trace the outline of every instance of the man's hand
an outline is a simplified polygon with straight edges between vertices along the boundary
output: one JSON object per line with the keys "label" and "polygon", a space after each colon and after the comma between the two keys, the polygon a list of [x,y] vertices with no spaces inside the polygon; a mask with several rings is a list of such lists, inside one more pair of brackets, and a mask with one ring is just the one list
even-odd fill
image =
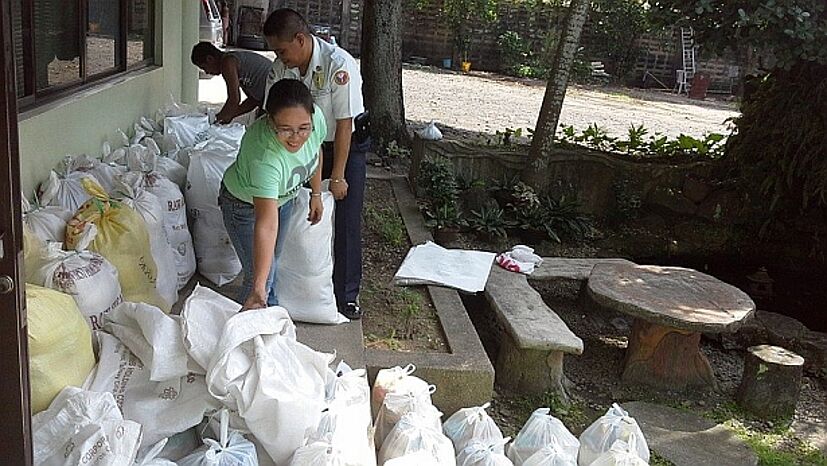
{"label": "man's hand", "polygon": [[343,178],[335,181],[332,179],[329,185],[329,190],[333,195],[335,200],[340,200],[344,199],[347,195],[348,187],[348,182]]}
{"label": "man's hand", "polygon": [[252,290],[250,294],[243,305],[241,311],[260,309],[267,307],[267,298],[265,290]]}
{"label": "man's hand", "polygon": [[309,214],[307,220],[313,225],[317,224],[321,221],[324,208],[320,196],[311,196],[309,207]]}
{"label": "man's hand", "polygon": [[231,111],[230,113],[226,108],[216,114],[216,122],[222,124],[227,124],[231,122],[234,118]]}

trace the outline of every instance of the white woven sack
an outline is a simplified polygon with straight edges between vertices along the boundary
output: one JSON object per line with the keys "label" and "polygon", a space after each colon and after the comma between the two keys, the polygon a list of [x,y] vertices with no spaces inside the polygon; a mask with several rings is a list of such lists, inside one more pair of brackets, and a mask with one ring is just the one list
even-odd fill
{"label": "white woven sack", "polygon": [[294,204],[284,237],[277,239],[287,245],[282,250],[278,263],[277,293],[279,305],[287,309],[294,321],[322,324],[337,324],[349,321],[339,312],[333,288],[333,223],[335,202],[332,195],[324,185],[322,192],[323,213],[321,221],[314,225],[307,220],[310,197],[310,190],[305,188],[300,189]]}

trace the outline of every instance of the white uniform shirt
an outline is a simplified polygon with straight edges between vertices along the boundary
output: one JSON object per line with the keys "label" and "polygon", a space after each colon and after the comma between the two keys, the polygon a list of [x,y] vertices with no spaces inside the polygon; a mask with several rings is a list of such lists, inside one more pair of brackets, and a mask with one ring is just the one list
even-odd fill
{"label": "white uniform shirt", "polygon": [[325,117],[328,129],[326,141],[334,141],[336,120],[356,117],[364,111],[362,92],[362,80],[358,66],[354,58],[345,50],[313,36],[313,53],[305,76],[301,76],[298,68],[286,68],[280,59],[276,58],[267,78],[265,100],[266,104],[270,88],[275,82],[284,79],[294,79],[302,81],[310,90],[316,104],[322,111]]}

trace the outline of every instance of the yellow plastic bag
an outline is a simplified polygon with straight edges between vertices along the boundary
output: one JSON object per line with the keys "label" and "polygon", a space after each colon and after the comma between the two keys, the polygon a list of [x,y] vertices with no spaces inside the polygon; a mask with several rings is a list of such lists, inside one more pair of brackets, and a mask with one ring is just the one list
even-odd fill
{"label": "yellow plastic bag", "polygon": [[67,386],[81,386],[95,365],[90,329],[72,297],[67,294],[30,284],[26,284],[26,297],[28,320],[28,335],[30,370],[31,406],[33,414],[45,410],[60,391]]}
{"label": "yellow plastic bag", "polygon": [[87,223],[94,223],[99,231],[88,248],[106,258],[117,270],[124,300],[128,302],[144,303],[155,306],[166,312],[170,312],[170,304],[160,297],[156,290],[157,270],[156,265],[152,257],[149,235],[143,218],[136,212],[118,201],[112,200],[102,187],[86,177],[81,182],[92,198],[82,205],[76,214],[67,224],[65,247],[70,250],[74,249],[82,234]]}

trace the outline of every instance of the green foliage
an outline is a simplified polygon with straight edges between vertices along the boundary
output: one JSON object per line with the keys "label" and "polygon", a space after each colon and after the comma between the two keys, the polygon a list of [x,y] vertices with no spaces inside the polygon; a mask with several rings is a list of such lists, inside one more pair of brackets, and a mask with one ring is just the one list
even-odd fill
{"label": "green foliage", "polygon": [[498,41],[500,56],[500,63],[503,70],[507,73],[519,76],[518,71],[520,67],[524,66],[531,52],[529,44],[515,31],[507,31],[499,36]]}
{"label": "green foliage", "polygon": [[498,207],[488,207],[484,206],[478,211],[472,209],[470,218],[468,221],[469,226],[476,231],[492,236],[497,236],[504,239],[507,235],[506,230],[508,223],[506,220],[504,211]]}
{"label": "green foliage", "polygon": [[601,57],[605,56],[610,73],[617,78],[623,78],[634,71],[635,62],[639,53],[639,48],[636,44],[637,39],[649,29],[648,13],[643,1],[633,0],[593,0],[589,15],[589,24],[590,44],[595,44],[596,50],[588,50],[590,57]]}
{"label": "green foliage", "polygon": [[[451,30],[455,50],[462,60],[467,61],[470,48],[472,33],[470,28],[475,20],[490,23],[497,20],[498,0],[442,0],[439,14],[441,19]],[[417,0],[417,8],[423,8],[431,4],[435,0]]]}
{"label": "green foliage", "polygon": [[558,199],[548,194],[537,194],[533,188],[520,181],[516,181],[509,185],[495,189],[507,192],[509,201],[507,205],[506,218],[506,225],[515,227],[527,231],[541,232],[549,239],[559,243],[565,237],[578,241],[590,236],[594,230],[591,218],[579,212],[581,204],[574,199],[567,199],[564,195]]}
{"label": "green foliage", "polygon": [[436,206],[432,204],[425,208],[426,226],[433,229],[457,228],[464,225],[465,223],[461,216],[456,203],[448,203]]}
{"label": "green foliage", "polygon": [[827,65],[827,5],[823,0],[749,0],[736,2],[729,0],[655,0],[650,2],[656,20],[662,24],[674,25],[683,18],[695,29],[700,44],[719,52],[733,46],[750,48],[757,55],[763,70],[783,69],[790,70],[799,62],[809,62]]}
{"label": "green foliage", "polygon": [[415,332],[414,329],[414,323],[416,318],[421,314],[422,308],[422,298],[420,294],[408,288],[404,288],[397,293],[397,299],[403,303],[402,314],[404,321],[405,337],[409,338],[413,338]]}
{"label": "green foliage", "polygon": [[827,207],[827,66],[801,63],[789,71],[779,70],[761,80],[757,88],[743,104],[741,116],[735,119],[737,130],[729,139],[726,150],[743,172],[742,180],[745,190],[760,182],[760,194],[766,197],[768,221],[784,216],[797,215],[802,209]]}
{"label": "green foliage", "polygon": [[397,247],[403,246],[406,241],[406,234],[403,221],[397,212],[387,209],[377,210],[369,206],[365,210],[365,215],[368,227],[377,233],[386,242],[392,246]]}
{"label": "green foliage", "polygon": [[[725,141],[725,136],[717,133],[710,133],[700,139],[681,133],[677,138],[671,139],[658,133],[650,136],[648,130],[642,125],[629,127],[626,140],[609,136],[607,131],[593,122],[578,134],[573,126],[562,124],[557,138],[561,143],[579,145],[602,151],[606,151],[643,158],[668,158],[683,157],[703,159],[719,159],[724,155]],[[648,139],[644,137],[649,135]]]}
{"label": "green foliage", "polygon": [[455,204],[457,199],[458,190],[457,181],[453,173],[452,165],[449,162],[442,159],[434,160],[426,159],[421,162],[418,181],[429,201],[435,208],[447,204]]}

